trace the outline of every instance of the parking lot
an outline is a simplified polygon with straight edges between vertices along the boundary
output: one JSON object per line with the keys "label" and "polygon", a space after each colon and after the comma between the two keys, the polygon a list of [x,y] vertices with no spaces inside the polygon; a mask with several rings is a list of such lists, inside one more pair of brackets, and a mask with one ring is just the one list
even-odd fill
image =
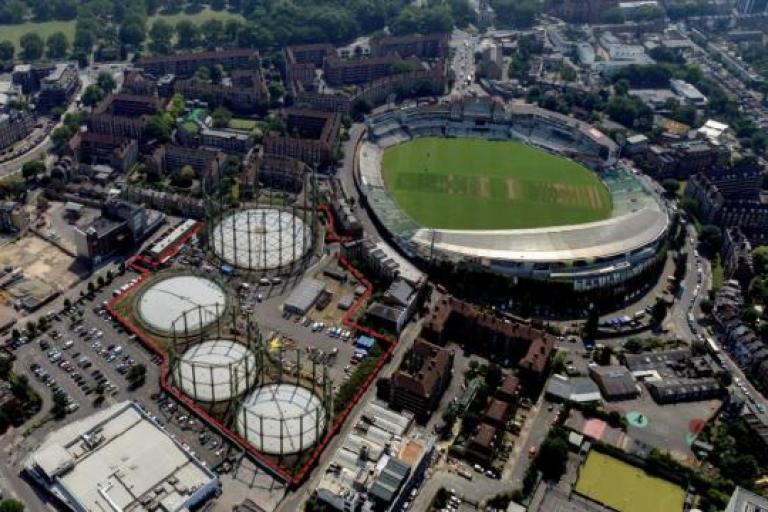
{"label": "parking lot", "polygon": [[[52,327],[44,334],[31,339],[24,335],[19,343],[9,345],[19,358],[15,368],[28,377],[50,408],[52,394],[62,394],[68,401],[68,421],[91,415],[98,407],[128,399],[139,403],[186,448],[198,456],[209,466],[228,468],[229,444],[165,394],[160,392],[159,385],[161,359],[147,351],[136,339],[109,316],[104,307],[115,289],[126,285],[138,277],[135,273],[128,271],[95,295],[92,300],[84,298],[74,303],[68,312],[51,315]],[[134,390],[127,380],[131,367],[142,364],[146,369],[145,383]],[[59,427],[56,423],[49,423],[35,435],[42,436],[50,429]],[[98,396],[103,391],[103,404]]]}
{"label": "parking lot", "polygon": [[[321,314],[315,307],[304,315],[296,315],[282,311],[282,304],[291,291],[291,286],[284,283],[275,284],[270,282],[261,284],[257,283],[247,289],[241,288],[241,307],[243,311],[253,313],[266,340],[270,341],[269,349],[273,351],[281,349],[299,349],[312,360],[320,364],[326,364],[335,386],[339,385],[347,378],[364,356],[362,352],[356,348],[357,334],[351,329],[341,324],[341,314],[334,315],[339,319],[337,323],[327,323],[320,320]],[[337,309],[337,303],[328,304],[325,309]]]}

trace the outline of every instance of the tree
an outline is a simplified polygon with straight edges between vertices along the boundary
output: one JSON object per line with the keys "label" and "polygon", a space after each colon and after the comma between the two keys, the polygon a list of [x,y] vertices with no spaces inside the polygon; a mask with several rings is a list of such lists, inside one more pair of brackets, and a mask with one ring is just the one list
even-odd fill
{"label": "tree", "polygon": [[612,120],[631,128],[636,125],[638,121],[644,121],[649,122],[652,118],[653,114],[652,110],[635,97],[621,96],[614,96],[609,101],[605,111]]}
{"label": "tree", "polygon": [[8,498],[0,501],[0,512],[24,512],[25,508],[23,504],[16,500]]}
{"label": "tree", "polygon": [[105,280],[103,276],[99,275],[97,278],[97,284],[98,288],[103,288],[105,284]]}
{"label": "tree", "polygon": [[146,366],[140,363],[131,367],[127,373],[126,376],[127,381],[135,388],[140,387],[145,382],[146,378]]}
{"label": "tree", "polygon": [[160,18],[159,20],[155,21],[150,30],[150,34],[151,42],[150,47],[154,53],[166,54],[171,52],[172,46],[172,41],[175,30],[171,24]]}
{"label": "tree", "polygon": [[502,26],[510,26],[515,28],[526,29],[532,27],[540,10],[537,2],[532,0],[492,0],[491,5],[497,13],[498,21]]}
{"label": "tree", "polygon": [[565,472],[568,455],[568,445],[566,440],[559,433],[559,428],[555,434],[551,432],[541,445],[536,461],[536,465],[545,480],[553,482],[557,482]]}
{"label": "tree", "polygon": [[99,23],[93,16],[79,16],[75,28],[75,35],[73,43],[74,48],[85,52],[90,53],[96,41],[99,30]]}
{"label": "tree", "polygon": [[763,245],[755,248],[752,254],[754,267],[756,274],[763,274],[768,273],[768,246]]}
{"label": "tree", "polygon": [[217,84],[221,82],[224,76],[224,70],[222,64],[217,64],[209,67],[209,76],[212,82]]}
{"label": "tree", "polygon": [[58,31],[49,36],[46,42],[47,50],[47,54],[49,58],[56,59],[62,58],[66,55],[69,48],[69,42],[64,32]]}
{"label": "tree", "polygon": [[22,49],[22,55],[25,60],[31,61],[40,59],[43,55],[45,45],[43,39],[37,33],[31,32],[23,35],[20,40],[20,45]]}
{"label": "tree", "polygon": [[366,98],[359,98],[354,101],[352,108],[352,119],[358,122],[363,120],[364,115],[367,115],[373,108],[372,103]]}
{"label": "tree", "polygon": [[66,298],[63,303],[64,308],[66,309],[70,309],[72,305],[72,303],[70,299],[68,298]]}
{"label": "tree", "polygon": [[66,415],[68,403],[66,398],[64,394],[58,393],[53,393],[53,404],[51,409],[51,413],[55,419],[62,419]]}
{"label": "tree", "polygon": [[610,365],[612,352],[611,348],[606,346],[602,346],[597,350],[593,351],[593,359],[595,363],[602,366],[606,366]]}
{"label": "tree", "polygon": [[107,71],[101,71],[97,78],[97,83],[100,89],[106,94],[110,93],[115,89],[117,85],[113,75]]}
{"label": "tree", "polygon": [[37,160],[33,160],[24,163],[22,167],[22,175],[25,179],[29,179],[45,172],[46,167],[43,161]]}
{"label": "tree", "polygon": [[3,354],[0,358],[0,379],[5,380],[3,381],[8,381],[11,371],[13,367],[13,362],[11,358]]}
{"label": "tree", "polygon": [[95,286],[93,282],[89,281],[87,284],[87,289],[89,294],[91,295],[93,294],[95,290]]}
{"label": "tree", "polygon": [[214,110],[212,114],[213,122],[215,127],[224,127],[228,126],[232,118],[232,114],[229,110],[224,107],[219,107]]}
{"label": "tree", "polygon": [[8,0],[0,4],[0,23],[9,24],[18,24],[23,22],[27,12],[27,6],[18,0]]}
{"label": "tree", "polygon": [[0,61],[12,61],[14,57],[15,52],[15,48],[12,42],[6,40],[2,40],[4,41],[0,41]]}
{"label": "tree", "polygon": [[26,325],[27,330],[30,338],[34,338],[37,334],[37,326],[33,321],[29,321]]}
{"label": "tree", "polygon": [[194,23],[186,19],[183,19],[176,23],[177,42],[176,45],[178,48],[189,49],[198,46],[198,30]]}
{"label": "tree", "polygon": [[142,43],[145,38],[145,31],[143,22],[135,18],[130,18],[123,22],[119,30],[119,39],[121,43],[128,45],[137,46]]}
{"label": "tree", "polygon": [[171,128],[163,118],[162,114],[159,113],[152,116],[147,123],[145,134],[148,138],[157,140],[160,142],[168,142],[171,138]]}
{"label": "tree", "polygon": [[278,82],[273,82],[269,84],[268,88],[270,99],[274,102],[278,100],[283,97],[284,93],[284,88],[282,84]]}
{"label": "tree", "polygon": [[223,37],[224,31],[224,24],[219,20],[214,18],[204,21],[200,26],[200,31],[207,47],[214,48],[219,44]]}
{"label": "tree", "polygon": [[51,139],[56,149],[61,149],[69,141],[73,134],[73,132],[66,126],[60,126],[53,130],[51,134]]}
{"label": "tree", "polygon": [[697,112],[696,108],[688,105],[682,105],[673,109],[669,116],[674,120],[679,122],[690,126],[696,123],[697,116]]}
{"label": "tree", "polygon": [[186,179],[192,180],[196,178],[197,176],[195,169],[190,165],[186,165],[181,168],[180,173],[181,176]]}
{"label": "tree", "polygon": [[702,312],[706,314],[708,314],[712,312],[713,308],[713,302],[709,299],[703,299],[700,303],[700,307]]}
{"label": "tree", "polygon": [[104,95],[103,91],[97,84],[92,84],[87,86],[83,93],[81,97],[81,101],[85,106],[92,107],[96,105],[103,99]]}
{"label": "tree", "polygon": [[485,377],[485,382],[489,393],[493,394],[497,388],[501,385],[503,378],[503,373],[500,367],[494,363],[490,363],[486,368]]}
{"label": "tree", "polygon": [[594,340],[598,330],[599,322],[599,313],[596,307],[591,306],[588,312],[588,315],[586,321],[582,330],[582,338],[586,340]]}
{"label": "tree", "polygon": [[198,67],[195,73],[195,77],[200,80],[204,81],[208,81],[211,77],[209,68],[206,66],[202,66]]}
{"label": "tree", "polygon": [[234,19],[230,19],[225,22],[224,29],[224,36],[227,42],[234,42],[237,40],[237,36],[241,28],[241,24],[238,20]]}
{"label": "tree", "polygon": [[718,252],[722,244],[722,230],[717,226],[712,224],[703,226],[699,235],[699,240],[702,246],[702,249],[710,255]]}
{"label": "tree", "polygon": [[612,24],[619,24],[624,23],[625,19],[624,15],[624,11],[619,7],[612,7],[605,10],[601,13],[600,19],[603,23]]}
{"label": "tree", "polygon": [[652,307],[651,312],[651,317],[654,325],[660,325],[663,321],[666,315],[669,304],[665,300],[658,298]]}
{"label": "tree", "polygon": [[681,207],[690,215],[694,217],[698,215],[698,202],[694,199],[688,197],[684,197],[680,202]]}
{"label": "tree", "polygon": [[667,178],[662,181],[662,186],[665,190],[666,194],[670,197],[675,197],[679,189],[680,184],[679,181],[673,178]]}

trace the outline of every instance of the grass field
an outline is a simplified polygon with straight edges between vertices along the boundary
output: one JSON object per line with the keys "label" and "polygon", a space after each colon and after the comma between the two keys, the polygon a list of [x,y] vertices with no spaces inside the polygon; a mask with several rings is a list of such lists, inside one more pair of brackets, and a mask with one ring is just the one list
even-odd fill
{"label": "grass field", "polygon": [[476,139],[453,139],[424,137],[385,150],[382,166],[385,183],[396,204],[415,220],[425,227],[447,229],[518,229],[584,223],[610,218],[612,208],[610,195],[604,184],[589,170],[575,162],[549,154],[518,142],[500,142]]}
{"label": "grass field", "polygon": [[[71,44],[74,38],[75,20],[67,21],[30,22],[14,25],[0,25],[0,40],[9,40],[19,49],[19,39],[26,33],[34,32],[40,35],[44,40],[53,33],[60,31],[64,32]],[[207,7],[200,12],[193,14],[154,15],[147,20],[147,32],[151,27],[154,21],[161,18],[174,25],[182,19],[188,19],[194,23],[199,24],[209,19],[217,19],[224,21],[231,19],[243,20],[243,16],[225,11],[213,11]]]}
{"label": "grass field", "polygon": [[229,128],[239,130],[250,131],[257,127],[257,121],[249,119],[237,118],[232,118],[229,122]]}
{"label": "grass field", "polygon": [[683,510],[685,494],[682,488],[670,482],[649,475],[642,470],[609,456],[592,450],[589,454],[586,463],[582,468],[576,487],[577,492],[621,512],[679,512]]}

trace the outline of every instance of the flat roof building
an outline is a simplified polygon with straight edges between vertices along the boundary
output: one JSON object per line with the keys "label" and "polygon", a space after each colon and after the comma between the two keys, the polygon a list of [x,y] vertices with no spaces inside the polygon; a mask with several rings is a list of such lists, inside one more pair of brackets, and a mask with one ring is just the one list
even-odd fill
{"label": "flat roof building", "polygon": [[597,384],[606,400],[620,400],[633,399],[639,395],[639,391],[633,376],[627,368],[618,365],[604,366],[592,365],[589,369],[589,373],[591,377]]}
{"label": "flat roof building", "polygon": [[587,377],[568,377],[557,374],[553,374],[550,378],[547,383],[545,390],[547,398],[568,402],[583,403],[596,403],[602,401],[602,397],[599,389],[593,380]]}
{"label": "flat roof building", "polygon": [[259,55],[257,51],[252,49],[236,49],[227,50],[181,53],[169,55],[163,55],[141,58],[136,65],[146,72],[158,77],[168,74],[173,74],[181,76],[189,76],[195,73],[199,67],[221,64],[224,69],[259,67]]}
{"label": "flat roof building", "polygon": [[741,487],[736,487],[732,495],[724,512],[760,512],[768,510],[768,499],[762,496],[756,494]]}
{"label": "flat roof building", "polygon": [[341,512],[381,510],[398,510],[408,497],[411,486],[420,481],[429,465],[434,447],[435,437],[418,427],[412,427],[413,417],[390,410],[379,403],[373,402],[365,407],[359,419],[334,455],[316,488],[318,499],[331,510],[337,510]]}
{"label": "flat roof building", "polygon": [[284,303],[284,310],[296,314],[305,315],[314,305],[320,296],[325,290],[327,285],[322,281],[317,279],[306,277],[298,285],[290,294]]}
{"label": "flat roof building", "polygon": [[114,510],[149,511],[153,510],[184,511],[199,506],[214,495],[220,486],[218,477],[151,419],[136,403],[125,401],[61,428],[49,435],[42,444],[25,462],[25,472],[73,511]]}

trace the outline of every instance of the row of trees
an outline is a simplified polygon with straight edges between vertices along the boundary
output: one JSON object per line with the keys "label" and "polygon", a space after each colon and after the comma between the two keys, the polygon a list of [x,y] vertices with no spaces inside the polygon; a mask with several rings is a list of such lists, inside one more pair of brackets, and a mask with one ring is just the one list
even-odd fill
{"label": "row of trees", "polygon": [[[334,43],[346,41],[358,36],[375,32],[387,27],[396,34],[415,32],[448,32],[455,26],[465,26],[474,20],[474,13],[467,0],[437,0],[417,8],[406,0],[346,0],[339,3],[292,0],[280,2],[263,2],[252,0],[213,1],[210,5],[215,9],[227,8],[244,16],[243,20],[208,19],[198,25],[185,18],[174,24],[160,17],[150,24],[147,19],[162,7],[164,12],[178,12],[181,6],[170,2],[161,4],[155,0],[127,3],[109,0],[90,0],[78,5],[67,5],[66,19],[76,18],[75,35],[71,42],[61,31],[44,40],[35,32],[27,33],[21,42],[21,56],[28,61],[42,58],[46,53],[53,58],[64,57],[71,48],[75,56],[89,54],[97,42],[139,48],[145,44],[152,53],[167,53],[175,49],[189,49],[234,44],[263,50],[288,44],[326,41]],[[528,0],[519,7],[509,0],[500,0],[511,5],[511,12],[527,11],[523,18],[513,17],[516,25],[532,22],[536,12],[531,8],[538,3]],[[66,3],[70,0],[57,0],[55,9],[48,9],[32,0],[36,4],[34,20],[63,19],[59,2]],[[4,43],[0,49],[0,60],[10,61],[13,57],[12,46]],[[193,12],[202,9],[201,3],[193,3],[186,8]],[[7,0],[20,5],[18,12],[28,12],[21,0]],[[23,14],[5,22],[20,22],[28,18]]]}

